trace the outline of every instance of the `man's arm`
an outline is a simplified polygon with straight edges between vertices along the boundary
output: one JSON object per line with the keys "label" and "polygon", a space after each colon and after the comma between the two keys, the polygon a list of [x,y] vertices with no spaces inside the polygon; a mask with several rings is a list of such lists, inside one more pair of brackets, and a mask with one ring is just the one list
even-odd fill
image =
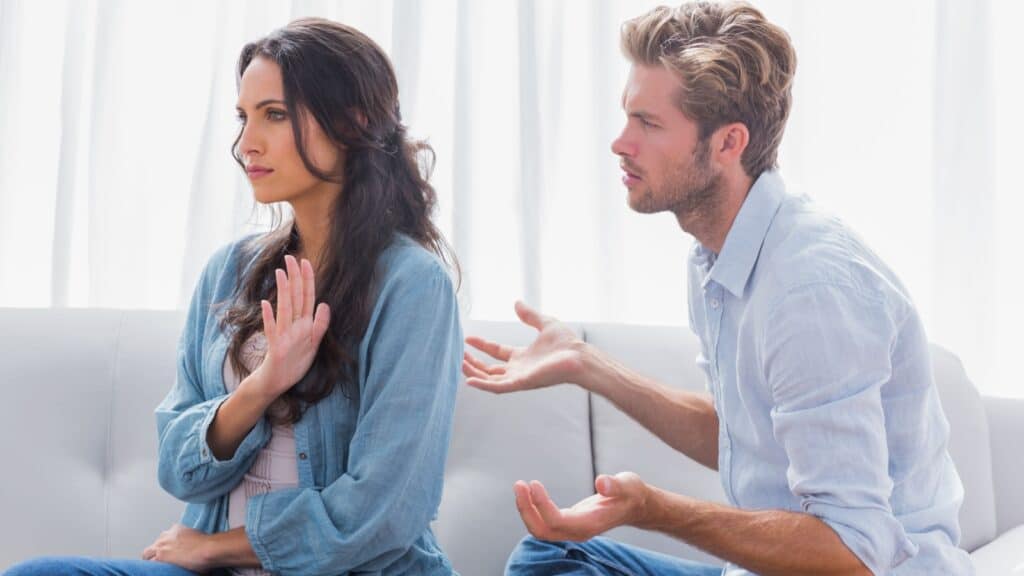
{"label": "man's arm", "polygon": [[649,486],[646,516],[637,526],[645,529],[656,530],[685,541],[720,558],[725,559],[763,576],[782,575],[790,576],[809,575],[871,575],[870,571],[825,522],[808,514],[777,510],[749,511],[681,496]]}
{"label": "man's arm", "polygon": [[723,505],[705,502],[672,493],[647,485],[635,473],[625,472],[614,476],[600,475],[595,482],[596,493],[567,509],[558,509],[540,482],[518,482],[515,487],[517,509],[530,533],[538,539],[552,541],[584,541],[619,526],[628,525],[647,530],[656,530],[694,545],[716,556],[764,576],[837,575],[872,575],[870,571],[827,523],[809,514],[777,510],[747,511]]}
{"label": "man's arm", "polygon": [[718,443],[719,421],[711,396],[672,388],[628,369],[592,346],[586,344],[582,350],[582,368],[579,378],[580,385],[591,392],[604,397],[657,437],[679,452],[713,470],[718,470]]}
{"label": "man's arm", "polygon": [[527,348],[514,348],[475,337],[466,338],[467,343],[501,362],[495,365],[488,365],[468,353],[464,355],[463,370],[468,385],[495,393],[504,393],[552,386],[563,383],[572,383],[605,397],[636,421],[676,450],[712,469],[717,469],[718,445],[718,418],[710,396],[673,389],[629,370],[578,338],[571,329],[553,318],[542,315],[520,302],[516,302],[516,312],[523,322],[539,331],[537,338]]}

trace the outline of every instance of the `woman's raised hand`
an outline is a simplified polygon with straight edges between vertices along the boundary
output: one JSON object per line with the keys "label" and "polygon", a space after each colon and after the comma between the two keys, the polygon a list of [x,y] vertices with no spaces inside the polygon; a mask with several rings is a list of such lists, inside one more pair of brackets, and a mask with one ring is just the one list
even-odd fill
{"label": "woman's raised hand", "polygon": [[315,275],[310,261],[303,259],[300,264],[291,254],[285,257],[286,270],[275,269],[277,289],[277,314],[275,319],[274,310],[268,300],[261,301],[265,337],[267,342],[267,350],[262,362],[255,372],[262,392],[271,402],[302,379],[310,368],[330,323],[330,309],[326,303],[315,304]]}

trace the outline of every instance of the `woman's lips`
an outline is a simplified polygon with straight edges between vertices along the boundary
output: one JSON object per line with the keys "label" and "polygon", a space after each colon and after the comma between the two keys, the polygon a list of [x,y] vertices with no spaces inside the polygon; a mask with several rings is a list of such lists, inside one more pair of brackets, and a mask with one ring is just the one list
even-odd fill
{"label": "woman's lips", "polygon": [[258,167],[254,168],[250,167],[246,171],[250,179],[255,180],[263,177],[273,172],[273,169]]}

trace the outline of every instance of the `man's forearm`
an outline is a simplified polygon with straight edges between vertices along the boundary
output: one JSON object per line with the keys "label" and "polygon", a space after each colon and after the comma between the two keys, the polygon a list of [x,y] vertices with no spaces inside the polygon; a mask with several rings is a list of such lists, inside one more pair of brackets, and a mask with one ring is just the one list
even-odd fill
{"label": "man's forearm", "polygon": [[718,448],[718,419],[711,396],[674,389],[633,372],[591,346],[586,346],[583,355],[583,377],[579,384],[590,391],[606,398],[649,431],[678,451],[709,468],[717,470]]}
{"label": "man's forearm", "polygon": [[828,525],[818,518],[807,514],[777,510],[749,511],[697,500],[665,491],[655,487],[649,487],[645,510],[636,527],[662,532],[684,541],[720,558],[734,563],[763,576],[836,575],[860,575],[871,576],[871,572]]}
{"label": "man's forearm", "polygon": [[237,390],[221,404],[208,430],[207,442],[216,458],[220,460],[230,459],[246,436],[263,416],[271,401],[260,394],[254,380],[257,376],[253,373],[241,382]]}

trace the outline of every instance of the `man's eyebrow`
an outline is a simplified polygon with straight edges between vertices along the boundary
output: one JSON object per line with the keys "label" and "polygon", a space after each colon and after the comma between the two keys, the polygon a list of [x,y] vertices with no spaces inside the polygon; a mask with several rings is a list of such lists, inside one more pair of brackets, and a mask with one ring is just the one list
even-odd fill
{"label": "man's eyebrow", "polygon": [[662,119],[658,116],[644,110],[633,110],[628,113],[628,117],[640,118],[638,119],[652,121],[658,123],[662,123]]}
{"label": "man's eyebrow", "polygon": [[[286,101],[278,99],[265,99],[257,104],[255,107],[256,111],[263,107],[272,104],[280,104],[284,105]],[[240,106],[236,105],[236,109],[240,111],[243,109]]]}

